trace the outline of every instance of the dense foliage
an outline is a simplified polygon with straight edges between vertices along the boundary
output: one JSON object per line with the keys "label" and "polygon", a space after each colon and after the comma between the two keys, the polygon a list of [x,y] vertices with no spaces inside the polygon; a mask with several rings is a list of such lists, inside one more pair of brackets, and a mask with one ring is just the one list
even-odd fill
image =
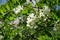
{"label": "dense foliage", "polygon": [[0,40],[60,40],[60,0],[7,0],[7,2],[1,5],[0,6]]}

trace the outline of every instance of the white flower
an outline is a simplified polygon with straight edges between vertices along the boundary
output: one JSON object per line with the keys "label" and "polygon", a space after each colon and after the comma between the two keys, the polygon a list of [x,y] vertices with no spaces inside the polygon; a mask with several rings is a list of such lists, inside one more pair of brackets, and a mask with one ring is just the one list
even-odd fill
{"label": "white flower", "polygon": [[44,6],[45,11],[47,8],[48,10],[48,6]]}
{"label": "white flower", "polygon": [[[43,6],[46,8],[40,9],[40,13],[39,13],[38,17],[33,13],[31,13],[27,18],[27,22],[26,20],[27,24],[27,28],[28,27],[36,29],[38,26],[34,23],[38,20],[36,18],[40,17],[39,18],[43,16],[45,18],[44,21],[46,21],[46,19],[47,19],[45,15],[48,15],[50,11],[51,10],[47,7],[49,6]],[[37,11],[36,7],[35,9],[34,7],[35,11]]]}
{"label": "white flower", "polygon": [[13,10],[17,15],[23,8],[23,7],[19,5],[17,6],[19,7],[14,8]]}
{"label": "white flower", "polygon": [[43,20],[46,21],[46,18]]}
{"label": "white flower", "polygon": [[8,23],[11,25],[14,25],[12,24],[17,25],[20,23],[23,23],[24,22],[23,17],[24,16],[21,16],[16,18],[12,21]]}
{"label": "white flower", "polygon": [[30,0],[26,0],[27,5],[29,2],[30,4]]}
{"label": "white flower", "polygon": [[0,40],[2,40],[4,38],[1,34],[0,36]]}
{"label": "white flower", "polygon": [[24,17],[19,17],[19,19],[22,19]]}
{"label": "white flower", "polygon": [[19,20],[20,19],[16,18],[13,23],[16,25],[20,24],[19,23]]}
{"label": "white flower", "polygon": [[39,26],[34,26],[34,30],[35,29]]}
{"label": "white flower", "polygon": [[27,18],[27,26],[31,28],[33,28],[30,23],[34,21],[32,20],[35,20],[36,16],[34,16],[34,13],[31,13]]}
{"label": "white flower", "polygon": [[36,5],[36,1],[34,0],[32,0],[33,4],[34,7]]}
{"label": "white flower", "polygon": [[34,19],[31,19],[26,22],[28,23],[32,22],[32,20]]}
{"label": "white flower", "polygon": [[42,9],[40,9],[40,17],[43,16],[44,16],[44,10]]}
{"label": "white flower", "polygon": [[56,31],[58,29],[55,27],[53,27],[53,30]]}
{"label": "white flower", "polygon": [[21,17],[18,17],[20,21],[20,23],[23,23],[24,21],[23,16],[19,16]]}
{"label": "white flower", "polygon": [[28,17],[32,18],[36,17],[34,15],[34,13],[31,13]]}
{"label": "white flower", "polygon": [[9,25],[14,25],[12,24],[17,25],[18,25],[20,21],[19,18],[17,18],[9,23],[11,24]]}
{"label": "white flower", "polygon": [[29,26],[31,25],[27,24],[28,27],[31,27]]}
{"label": "white flower", "polygon": [[43,16],[47,15],[48,16],[50,12],[50,8],[49,10],[48,6],[44,6],[44,8],[42,9],[40,9],[40,17]]}
{"label": "white flower", "polygon": [[27,18],[27,23],[29,23],[33,20],[35,19],[34,13],[30,14]]}
{"label": "white flower", "polygon": [[50,10],[48,7],[49,6],[44,6],[44,12],[45,14],[49,14]]}
{"label": "white flower", "polygon": [[13,30],[15,28],[12,27],[9,29]]}

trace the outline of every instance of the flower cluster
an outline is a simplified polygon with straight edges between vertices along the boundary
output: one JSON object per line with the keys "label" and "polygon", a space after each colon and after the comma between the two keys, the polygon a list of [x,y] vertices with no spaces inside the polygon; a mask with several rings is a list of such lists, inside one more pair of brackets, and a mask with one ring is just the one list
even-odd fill
{"label": "flower cluster", "polygon": [[44,16],[47,15],[48,16],[50,12],[50,8],[49,10],[48,6],[44,6],[44,8],[39,10],[41,11],[40,12],[37,18],[37,15],[36,17],[37,13],[36,15],[33,13],[30,14],[27,18],[27,26],[31,28],[37,28],[38,27],[35,22],[36,22],[39,17],[39,19],[43,16],[44,17],[44,21],[48,18]]}
{"label": "flower cluster", "polygon": [[54,25],[53,29],[54,31],[58,31],[60,28],[60,20],[56,20],[58,21],[54,21]]}
{"label": "flower cluster", "polygon": [[14,25],[12,24],[17,25],[19,24],[19,19],[17,18],[9,23],[11,24],[9,25]]}
{"label": "flower cluster", "polygon": [[16,25],[16,26],[21,22],[23,21],[23,17],[21,16],[22,17],[18,17],[9,23],[11,25]]}
{"label": "flower cluster", "polygon": [[50,8],[49,10],[48,6],[44,6],[44,8],[42,9],[40,9],[40,17],[47,15],[48,16],[50,12]]}
{"label": "flower cluster", "polygon": [[23,6],[18,5],[18,7],[14,8],[13,10],[17,15],[23,8]]}
{"label": "flower cluster", "polygon": [[34,23],[33,21],[36,19],[36,15],[35,17],[34,13],[31,13],[27,18],[27,26],[31,28],[33,28],[32,25],[33,27]]}

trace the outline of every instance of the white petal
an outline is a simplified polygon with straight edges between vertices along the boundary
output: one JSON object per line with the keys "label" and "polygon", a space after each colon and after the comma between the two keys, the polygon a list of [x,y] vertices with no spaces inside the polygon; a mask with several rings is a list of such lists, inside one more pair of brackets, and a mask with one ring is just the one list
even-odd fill
{"label": "white petal", "polygon": [[31,25],[27,24],[28,27],[31,27],[29,26]]}

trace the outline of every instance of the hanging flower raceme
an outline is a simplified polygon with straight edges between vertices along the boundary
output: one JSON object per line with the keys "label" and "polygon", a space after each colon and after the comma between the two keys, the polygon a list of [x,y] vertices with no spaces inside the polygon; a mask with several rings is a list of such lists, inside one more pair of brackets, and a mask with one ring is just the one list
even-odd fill
{"label": "hanging flower raceme", "polygon": [[37,28],[38,27],[35,22],[39,20],[36,19],[41,19],[39,18],[44,17],[43,21],[44,19],[44,22],[47,18],[46,15],[49,15],[50,11],[51,10],[47,7],[49,6],[44,6],[44,8],[42,9],[40,9],[40,13],[39,14],[41,14],[37,16],[39,17],[35,16],[38,14],[35,15],[36,14],[32,13],[27,17],[27,26],[31,28]]}
{"label": "hanging flower raceme", "polygon": [[27,26],[31,28],[33,28],[33,27],[35,23],[32,21],[36,20],[36,15],[35,17],[34,13],[31,13],[27,18]]}

